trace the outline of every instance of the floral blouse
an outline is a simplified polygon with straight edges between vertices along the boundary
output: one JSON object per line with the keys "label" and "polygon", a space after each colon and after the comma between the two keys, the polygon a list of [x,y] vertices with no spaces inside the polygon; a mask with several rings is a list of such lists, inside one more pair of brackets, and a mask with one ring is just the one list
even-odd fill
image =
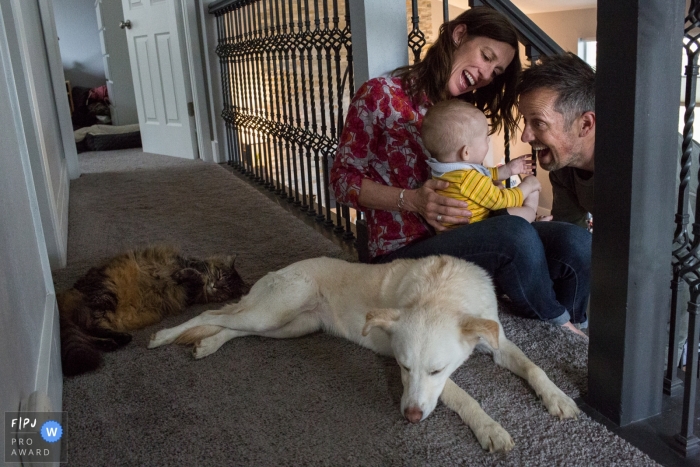
{"label": "floral blouse", "polygon": [[409,189],[417,189],[430,177],[430,170],[426,162],[428,154],[421,140],[420,133],[423,118],[429,106],[428,101],[416,106],[402,88],[401,79],[394,77],[369,79],[357,92],[350,105],[331,173],[331,185],[338,201],[365,212],[369,231],[369,253],[372,258],[388,253],[419,240],[433,235],[433,231],[418,213],[400,211],[397,206],[395,211],[372,210],[358,205],[358,199],[363,178],[388,186]]}

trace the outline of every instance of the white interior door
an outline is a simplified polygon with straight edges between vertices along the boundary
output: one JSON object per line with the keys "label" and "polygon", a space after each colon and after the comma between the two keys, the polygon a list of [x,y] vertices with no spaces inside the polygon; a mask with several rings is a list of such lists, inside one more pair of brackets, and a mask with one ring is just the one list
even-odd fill
{"label": "white interior door", "polygon": [[119,28],[120,22],[124,18],[121,0],[96,0],[95,4],[98,28],[108,91],[112,121],[112,125],[124,125],[135,124],[139,122],[138,117],[135,94],[125,30]]}
{"label": "white interior door", "polygon": [[144,151],[153,153],[193,159],[198,157],[194,121],[189,112],[192,91],[183,52],[184,41],[178,23],[181,19],[179,1],[173,0],[122,0],[125,23],[127,20],[127,38],[139,121]]}

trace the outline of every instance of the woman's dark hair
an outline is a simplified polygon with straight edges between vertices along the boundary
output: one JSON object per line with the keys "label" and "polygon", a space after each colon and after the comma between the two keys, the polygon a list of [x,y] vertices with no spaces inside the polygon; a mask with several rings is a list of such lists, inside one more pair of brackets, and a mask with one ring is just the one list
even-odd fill
{"label": "woman's dark hair", "polygon": [[453,30],[460,25],[466,25],[466,40],[481,36],[508,44],[515,49],[515,55],[508,67],[488,85],[459,97],[459,98],[472,103],[483,112],[490,121],[490,134],[495,133],[503,127],[507,128],[512,138],[517,128],[517,119],[514,113],[514,108],[516,101],[516,88],[521,68],[518,44],[518,33],[514,26],[503,15],[488,7],[473,7],[452,20],[441,25],[437,40],[427,51],[424,58],[421,62],[394,70],[393,75],[400,78],[409,95],[417,102],[424,95],[433,103],[448,99],[447,84],[452,71],[453,54],[457,47],[453,41]]}

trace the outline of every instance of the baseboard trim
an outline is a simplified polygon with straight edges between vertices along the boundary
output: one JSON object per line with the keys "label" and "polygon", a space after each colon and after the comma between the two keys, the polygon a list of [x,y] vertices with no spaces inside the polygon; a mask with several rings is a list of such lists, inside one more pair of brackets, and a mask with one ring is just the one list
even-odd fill
{"label": "baseboard trim", "polygon": [[68,219],[69,203],[69,183],[70,185],[67,163],[65,169],[61,171],[61,177],[58,195],[56,200],[57,238],[58,257],[57,260],[58,264],[51,266],[61,268],[66,267],[67,261]]}
{"label": "baseboard trim", "polygon": [[60,358],[60,347],[59,342],[60,338],[58,312],[58,308],[54,293],[47,293],[44,310],[44,316],[36,372],[34,390],[48,398],[49,405],[53,407],[53,411],[61,411],[62,403],[62,370]]}

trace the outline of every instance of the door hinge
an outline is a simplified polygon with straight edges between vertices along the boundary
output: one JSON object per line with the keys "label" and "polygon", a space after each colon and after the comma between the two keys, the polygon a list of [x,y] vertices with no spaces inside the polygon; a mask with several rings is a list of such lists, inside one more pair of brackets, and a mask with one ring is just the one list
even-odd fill
{"label": "door hinge", "polygon": [[193,102],[188,102],[187,105],[188,115],[192,117],[193,116],[195,116],[195,111]]}

